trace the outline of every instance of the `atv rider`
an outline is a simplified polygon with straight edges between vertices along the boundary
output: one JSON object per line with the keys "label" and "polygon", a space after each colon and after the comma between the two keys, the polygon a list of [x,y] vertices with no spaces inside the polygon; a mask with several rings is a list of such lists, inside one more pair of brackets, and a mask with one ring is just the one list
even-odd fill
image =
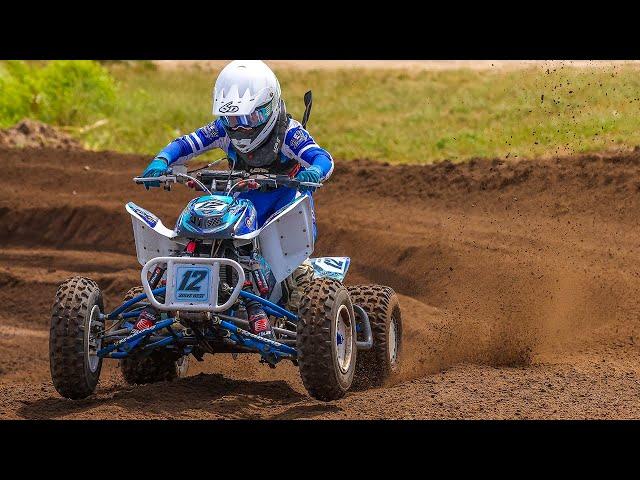
{"label": "atv rider", "polygon": [[[232,61],[221,71],[215,83],[213,95],[213,114],[219,117],[215,121],[171,142],[156,156],[143,173],[141,177],[157,177],[165,174],[169,166],[183,164],[192,158],[214,148],[225,150],[233,169],[257,173],[286,174],[300,181],[318,183],[328,179],[333,170],[333,160],[330,154],[318,145],[300,123],[287,114],[279,83],[273,71],[262,61]],[[301,193],[289,187],[279,187],[271,190],[253,190],[240,193],[238,197],[250,200],[257,210],[257,224],[260,228],[270,216],[293,200],[297,195],[304,194],[311,196],[314,187],[300,187]],[[246,306],[251,333],[273,338],[268,317],[259,302],[250,302]],[[160,187],[159,182],[147,182],[144,187]],[[316,231],[314,214],[314,237]]]}

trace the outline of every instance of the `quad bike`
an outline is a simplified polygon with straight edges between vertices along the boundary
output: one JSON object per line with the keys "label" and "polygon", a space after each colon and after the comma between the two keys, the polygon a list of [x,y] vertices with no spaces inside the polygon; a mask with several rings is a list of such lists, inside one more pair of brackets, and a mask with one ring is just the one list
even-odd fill
{"label": "quad bike", "polygon": [[[391,288],[377,285],[346,286],[342,284],[350,263],[349,257],[309,258],[314,249],[314,224],[310,196],[301,193],[258,228],[255,208],[249,200],[234,197],[235,192],[261,188],[322,186],[314,183],[301,182],[287,176],[207,169],[216,162],[189,173],[182,165],[157,178],[135,178],[134,182],[158,181],[168,190],[178,182],[205,193],[190,201],[178,219],[175,230],[167,229],[155,215],[129,201],[125,208],[132,218],[137,257],[141,265],[141,285],[130,290],[120,306],[106,313],[100,288],[91,278],[72,277],[59,286],[52,310],[50,338],[50,365],[54,387],[64,398],[81,399],[91,395],[98,384],[103,358],[118,359],[124,379],[132,385],[177,379],[186,374],[190,356],[201,362],[205,353],[258,353],[261,361],[273,368],[283,359],[299,367],[302,380],[310,396],[326,402],[340,398],[353,386],[380,385],[398,369],[402,346],[402,318],[397,296]],[[249,332],[245,301],[258,301],[270,318],[275,339],[261,337]],[[135,328],[141,312],[151,307],[158,313],[157,321],[144,329]]]}

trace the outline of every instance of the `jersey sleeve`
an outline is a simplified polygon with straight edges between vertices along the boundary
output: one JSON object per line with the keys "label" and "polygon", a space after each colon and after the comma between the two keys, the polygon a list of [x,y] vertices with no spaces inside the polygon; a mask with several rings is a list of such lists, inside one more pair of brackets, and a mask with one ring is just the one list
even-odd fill
{"label": "jersey sleeve", "polygon": [[323,181],[329,178],[333,171],[334,167],[334,161],[330,154],[324,149],[318,145],[308,131],[304,129],[300,123],[295,120],[291,119],[289,125],[285,138],[282,150],[285,155],[298,161],[304,167],[315,166],[321,169]]}
{"label": "jersey sleeve", "polygon": [[158,153],[157,157],[163,158],[168,161],[168,165],[176,164],[178,165],[183,164],[192,158],[205,152],[215,148],[220,148],[226,151],[228,146],[229,140],[223,127],[221,120],[219,119],[198,129],[194,132],[180,137],[174,140],[165,147],[162,151]]}

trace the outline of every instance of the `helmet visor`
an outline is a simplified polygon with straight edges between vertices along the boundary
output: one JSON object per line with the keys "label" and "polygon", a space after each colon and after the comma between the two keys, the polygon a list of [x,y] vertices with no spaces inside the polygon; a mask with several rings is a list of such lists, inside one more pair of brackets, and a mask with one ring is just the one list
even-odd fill
{"label": "helmet visor", "polygon": [[240,127],[249,128],[255,128],[265,123],[271,115],[272,111],[272,102],[269,102],[255,109],[251,114],[236,116],[221,116],[224,126],[233,129]]}

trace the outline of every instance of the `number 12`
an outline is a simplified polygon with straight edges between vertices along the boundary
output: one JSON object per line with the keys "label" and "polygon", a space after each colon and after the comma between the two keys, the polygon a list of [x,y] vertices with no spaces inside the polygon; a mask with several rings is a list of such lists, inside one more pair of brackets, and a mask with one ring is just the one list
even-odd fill
{"label": "number 12", "polygon": [[[188,270],[184,273],[183,278],[178,290],[183,291],[199,291],[200,287],[199,286],[201,282],[205,279],[207,275],[207,271],[201,270]],[[189,279],[191,281],[189,284]]]}

